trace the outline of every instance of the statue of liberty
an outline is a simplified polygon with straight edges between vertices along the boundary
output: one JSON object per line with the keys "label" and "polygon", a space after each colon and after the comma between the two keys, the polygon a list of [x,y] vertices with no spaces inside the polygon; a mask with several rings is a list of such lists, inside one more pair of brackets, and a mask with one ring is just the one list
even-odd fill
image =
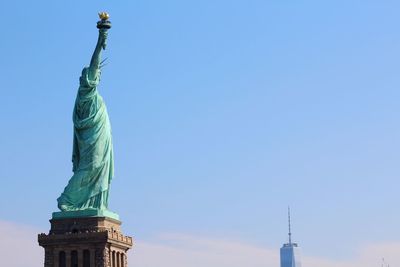
{"label": "statue of liberty", "polygon": [[63,192],[58,199],[58,207],[62,212],[57,213],[62,215],[69,212],[86,214],[90,214],[90,211],[96,211],[95,215],[100,211],[107,211],[110,183],[113,177],[114,172],[113,151],[111,128],[107,110],[104,102],[97,89],[100,80],[101,70],[101,51],[106,48],[107,30],[111,27],[111,23],[108,21],[109,15],[103,12],[99,14],[101,21],[98,22],[99,34],[97,44],[90,62],[90,66],[83,69],[80,78],[80,85],[77,94],[73,114],[73,122],[74,126],[72,159],[73,165],[73,174]]}

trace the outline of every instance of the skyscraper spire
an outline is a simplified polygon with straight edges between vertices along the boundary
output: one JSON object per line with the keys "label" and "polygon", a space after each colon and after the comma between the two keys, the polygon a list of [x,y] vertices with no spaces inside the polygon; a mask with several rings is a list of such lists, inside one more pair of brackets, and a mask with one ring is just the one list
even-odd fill
{"label": "skyscraper spire", "polygon": [[292,244],[291,237],[292,233],[291,235],[291,223],[290,210],[290,206],[288,206],[288,224],[289,230],[288,234],[289,238],[289,244]]}
{"label": "skyscraper spire", "polygon": [[289,239],[288,243],[284,243],[280,250],[280,267],[302,267],[301,260],[301,253],[300,248],[297,243],[292,243],[291,221],[291,217],[290,206],[288,206],[288,235]]}

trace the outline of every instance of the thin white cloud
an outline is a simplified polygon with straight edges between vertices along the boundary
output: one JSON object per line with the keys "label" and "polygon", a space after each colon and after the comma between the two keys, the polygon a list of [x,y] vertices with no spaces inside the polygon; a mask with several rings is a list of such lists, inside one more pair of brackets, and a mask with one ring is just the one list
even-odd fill
{"label": "thin white cloud", "polygon": [[14,267],[32,267],[43,266],[44,250],[38,246],[37,239],[38,229],[27,226],[0,220],[0,250],[1,266]]}
{"label": "thin white cloud", "polygon": [[338,261],[323,259],[322,258],[308,257],[304,258],[304,267],[316,267],[320,266],[325,267],[374,267],[381,266],[383,256],[391,266],[400,266],[400,242],[385,242],[387,243],[372,244],[366,245],[361,248],[356,255],[354,255],[353,259],[345,261]]}
{"label": "thin white cloud", "polygon": [[279,266],[279,258],[278,251],[258,247],[238,242],[226,241],[222,240],[182,235],[165,235],[157,240],[150,242],[138,242],[130,254],[130,266],[135,267],[202,267],[206,266],[211,267],[241,267],[245,266],[258,267]]}
{"label": "thin white cloud", "polygon": [[[136,240],[134,247],[129,254],[129,266],[134,267],[242,267],[279,267],[279,248],[267,248],[254,245],[243,242],[204,237],[176,234],[167,234],[152,240]],[[37,245],[37,234],[41,231],[30,227],[0,220],[0,256],[2,260],[2,266],[13,267],[32,267],[43,266],[44,250]],[[381,257],[385,257],[391,266],[400,266],[400,241],[391,243],[371,244],[365,246],[351,259],[345,261],[315,257],[307,255],[303,258],[303,267],[373,267],[380,266]]]}

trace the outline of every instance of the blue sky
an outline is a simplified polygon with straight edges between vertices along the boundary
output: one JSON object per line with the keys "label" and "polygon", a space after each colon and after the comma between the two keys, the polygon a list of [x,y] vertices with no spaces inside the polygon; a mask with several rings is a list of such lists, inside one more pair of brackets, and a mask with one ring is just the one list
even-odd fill
{"label": "blue sky", "polygon": [[116,171],[110,195],[110,208],[120,214],[126,232],[145,242],[165,233],[238,240],[258,246],[278,249],[287,239],[286,208],[292,206],[294,239],[300,243],[305,255],[335,260],[348,260],[365,244],[398,242],[400,238],[398,203],[400,144],[399,110],[400,66],[399,2],[393,1],[224,1],[89,1],[3,1],[0,75],[2,103],[0,109],[2,147],[0,176],[4,182],[0,190],[1,215],[0,219],[45,230],[50,226],[47,221],[56,209],[56,199],[71,176],[72,128],[72,110],[81,69],[88,64],[97,38],[96,24],[98,11],[107,10],[114,25],[109,34],[108,47],[104,54],[108,59],[99,89],[107,104],[113,129]]}

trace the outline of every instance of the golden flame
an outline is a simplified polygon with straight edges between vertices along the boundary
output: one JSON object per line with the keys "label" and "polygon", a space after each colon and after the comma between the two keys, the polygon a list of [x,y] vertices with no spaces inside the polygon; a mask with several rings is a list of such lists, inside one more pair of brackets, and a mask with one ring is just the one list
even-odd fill
{"label": "golden flame", "polygon": [[100,19],[103,20],[108,20],[110,17],[108,13],[106,12],[102,12],[98,13]]}

